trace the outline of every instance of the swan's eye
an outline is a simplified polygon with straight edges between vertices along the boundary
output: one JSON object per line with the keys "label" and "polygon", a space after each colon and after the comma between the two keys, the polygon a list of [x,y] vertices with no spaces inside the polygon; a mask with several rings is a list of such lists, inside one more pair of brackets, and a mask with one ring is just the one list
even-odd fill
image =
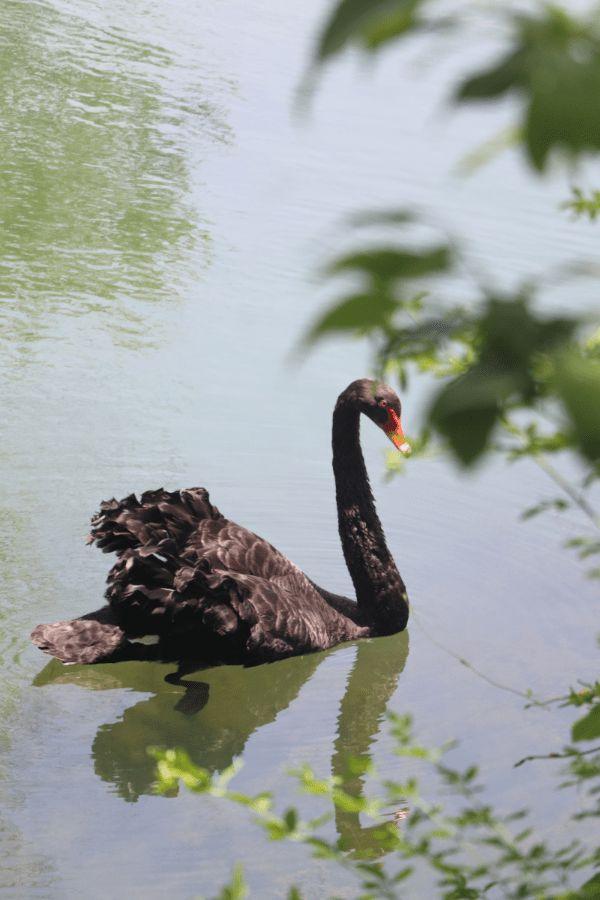
{"label": "swan's eye", "polygon": [[379,406],[383,408],[386,408],[388,405],[387,401],[384,399],[380,399],[377,401]]}

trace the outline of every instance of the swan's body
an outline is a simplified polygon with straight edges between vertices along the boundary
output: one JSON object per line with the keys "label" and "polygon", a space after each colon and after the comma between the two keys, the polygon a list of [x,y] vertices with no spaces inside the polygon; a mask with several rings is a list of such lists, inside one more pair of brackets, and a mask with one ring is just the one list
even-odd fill
{"label": "swan's body", "polygon": [[38,647],[65,662],[90,663],[130,657],[136,648],[128,639],[157,634],[159,641],[156,654],[164,658],[256,663],[327,648],[344,641],[401,631],[407,624],[408,604],[404,584],[386,545],[373,500],[359,441],[359,418],[361,411],[381,426],[398,447],[406,449],[400,425],[400,403],[395,393],[387,387],[365,379],[353,383],[339,396],[333,416],[333,445],[339,527],[344,553],[356,591],[356,601],[334,595],[315,585],[302,571],[265,540],[222,516],[202,487],[172,492],[161,489],[103,503],[92,524],[90,539],[106,552],[117,552],[118,559],[108,576],[107,607],[76,620],[38,626],[31,635]]}

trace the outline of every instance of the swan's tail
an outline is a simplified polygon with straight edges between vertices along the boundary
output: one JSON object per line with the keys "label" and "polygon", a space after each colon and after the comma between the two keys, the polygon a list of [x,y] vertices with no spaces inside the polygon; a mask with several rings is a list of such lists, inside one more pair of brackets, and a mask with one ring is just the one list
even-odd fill
{"label": "swan's tail", "polygon": [[99,511],[92,520],[92,529],[87,543],[94,543],[105,552],[115,552],[121,557],[127,550],[138,549],[143,556],[157,554],[167,557],[176,556],[200,521],[206,519],[221,519],[221,512],[210,503],[208,492],[203,488],[192,488],[171,492],[161,489],[143,492],[140,500],[133,494],[119,501],[113,499],[101,503]]}
{"label": "swan's tail", "polygon": [[74,620],[38,625],[31,634],[31,639],[40,649],[66,663],[74,663],[87,664],[117,659],[128,643],[123,631],[117,624],[112,610],[108,606]]}
{"label": "swan's tail", "polygon": [[189,538],[203,520],[222,520],[221,512],[210,503],[208,492],[203,488],[197,487],[170,492],[161,488],[143,493],[140,499],[131,495],[119,501],[113,499],[102,504],[99,512],[93,519],[89,543],[95,543],[105,552],[116,551],[118,559],[109,574],[106,596],[112,609],[118,611],[118,621],[124,632],[130,637],[164,633],[172,624],[174,604],[174,578],[181,564],[181,555]]}

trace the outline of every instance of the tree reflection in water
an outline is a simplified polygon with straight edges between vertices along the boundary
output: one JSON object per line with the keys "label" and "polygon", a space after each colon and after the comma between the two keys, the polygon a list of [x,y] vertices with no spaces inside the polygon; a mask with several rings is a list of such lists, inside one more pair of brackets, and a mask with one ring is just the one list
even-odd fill
{"label": "tree reflection in water", "polygon": [[[217,79],[208,66],[179,67],[177,53],[160,45],[133,39],[122,29],[95,23],[86,14],[95,4],[79,3],[77,16],[51,4],[5,0],[0,6],[0,29],[3,39],[0,61],[0,90],[4,97],[0,180],[3,263],[0,273],[0,344],[4,353],[22,351],[47,333],[55,317],[87,315],[91,331],[101,323],[119,342],[128,347],[145,346],[156,301],[170,304],[198,278],[198,267],[209,263],[210,232],[191,202],[188,163],[190,142],[197,154],[210,147],[229,143],[233,137],[223,116]],[[151,10],[132,9],[126,23],[135,34],[134,16],[151,16]]]}
{"label": "tree reflection in water", "polygon": [[[92,754],[96,773],[126,801],[136,801],[141,795],[152,793],[156,766],[145,750],[149,745],[184,748],[195,763],[212,771],[222,771],[242,754],[250,736],[273,721],[289,707],[326,657],[335,650],[307,655],[255,667],[222,666],[197,671],[195,676],[182,677],[174,665],[140,661],[91,666],[65,666],[53,659],[34,679],[35,686],[62,683],[76,684],[91,690],[125,689],[152,695],[127,709],[118,721],[99,726],[93,743]],[[367,757],[378,733],[408,656],[408,633],[356,643],[354,662],[340,704],[331,764],[333,775],[346,776],[348,757]],[[334,818],[341,846],[359,855],[373,857],[381,854],[377,837],[377,826],[362,826],[359,814],[337,810]],[[363,776],[345,778],[346,790],[358,798],[363,792]]]}

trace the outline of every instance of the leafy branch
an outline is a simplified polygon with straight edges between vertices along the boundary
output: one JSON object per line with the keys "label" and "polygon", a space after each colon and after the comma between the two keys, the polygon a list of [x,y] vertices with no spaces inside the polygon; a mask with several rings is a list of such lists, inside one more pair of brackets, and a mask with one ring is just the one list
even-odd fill
{"label": "leafy branch", "polygon": [[[402,885],[414,875],[416,859],[427,865],[435,881],[440,898],[478,898],[492,894],[508,898],[564,896],[582,870],[600,862],[595,854],[586,853],[576,840],[556,849],[535,838],[531,829],[518,824],[527,814],[522,810],[503,817],[481,800],[482,789],[475,766],[460,771],[448,765],[445,758],[452,745],[431,749],[414,742],[411,716],[390,716],[395,752],[406,774],[400,781],[390,777],[378,781],[382,797],[375,799],[353,794],[340,777],[321,778],[306,764],[293,774],[302,793],[318,798],[331,808],[362,815],[376,823],[375,834],[380,859],[364,859],[346,851],[338,842],[323,835],[322,828],[332,818],[329,812],[305,822],[293,806],[279,814],[274,811],[274,798],[269,794],[248,795],[229,789],[229,783],[239,770],[237,763],[218,777],[195,765],[183,750],[151,750],[157,762],[157,791],[169,794],[181,780],[191,792],[221,798],[248,809],[269,840],[303,842],[315,856],[341,865],[359,880],[365,898],[397,898]],[[426,800],[414,770],[424,765],[431,768],[456,809],[446,811],[439,803]],[[377,775],[368,756],[349,760],[349,773]],[[571,769],[577,783],[582,783],[586,776]],[[594,876],[585,883],[595,886],[599,876]],[[559,758],[576,755],[566,750]],[[400,812],[385,813],[386,809],[397,810],[402,803]],[[293,897],[301,896],[295,887]]]}

